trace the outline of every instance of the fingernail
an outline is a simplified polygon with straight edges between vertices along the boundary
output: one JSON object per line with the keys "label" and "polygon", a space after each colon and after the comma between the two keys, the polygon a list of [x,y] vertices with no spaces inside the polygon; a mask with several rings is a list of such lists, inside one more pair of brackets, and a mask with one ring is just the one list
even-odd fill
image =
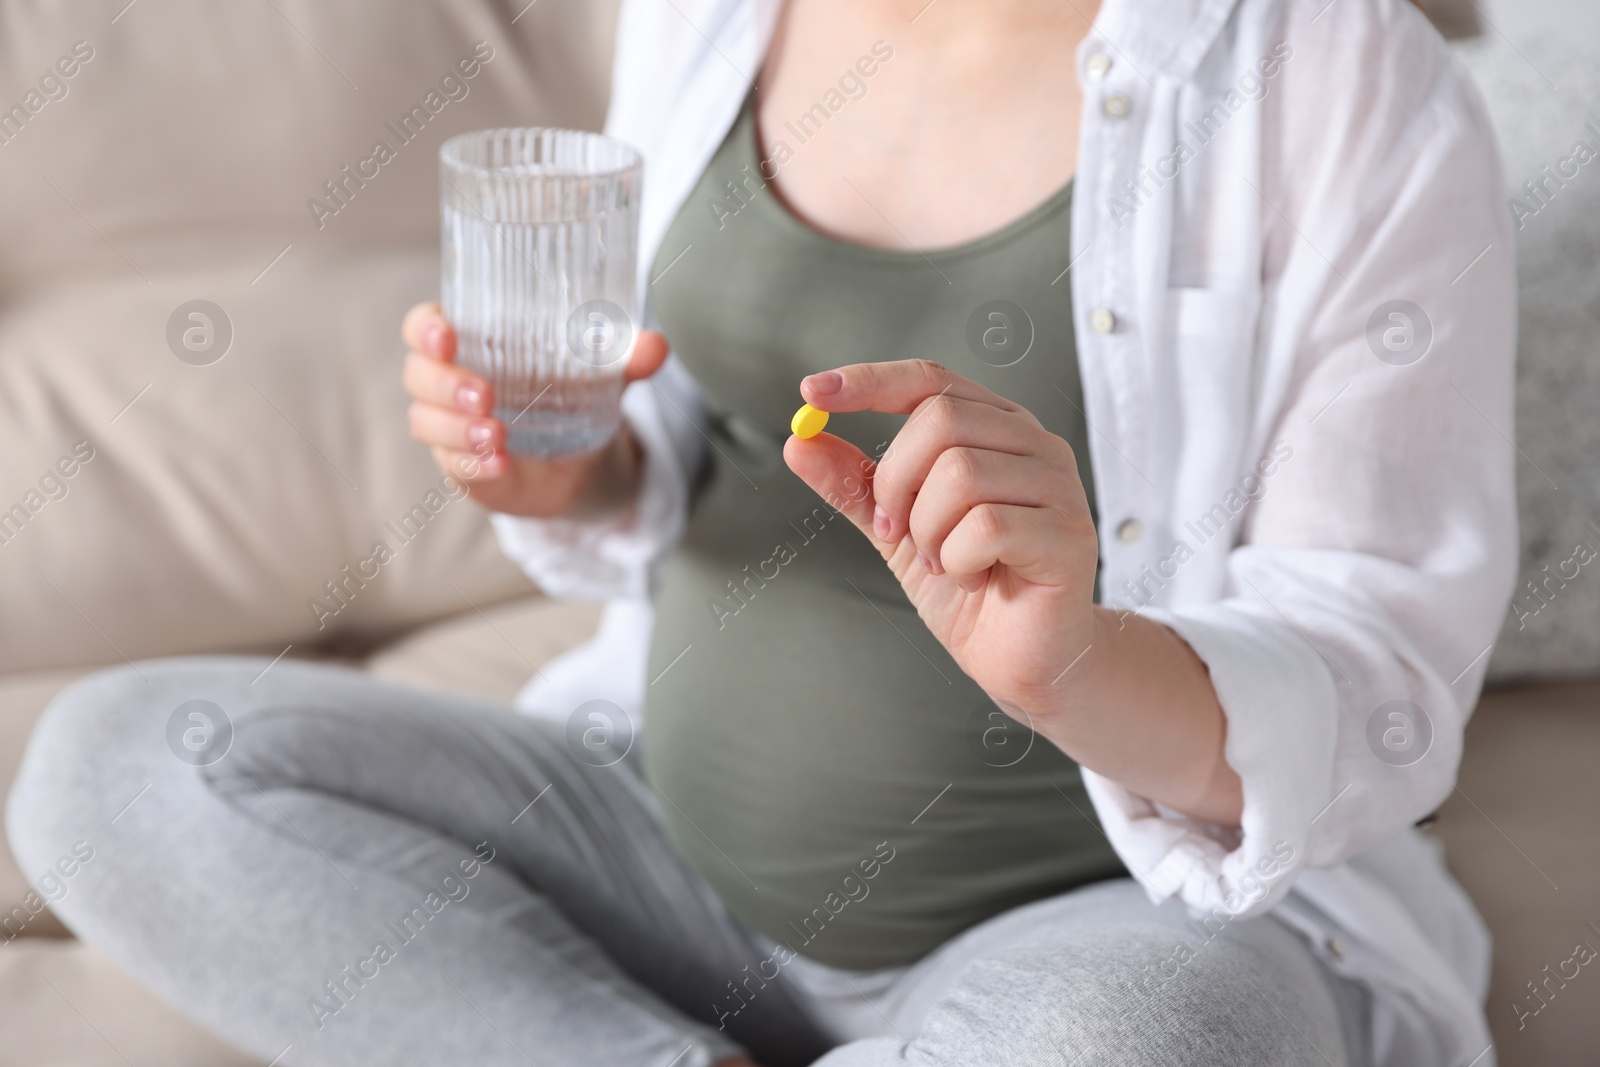
{"label": "fingernail", "polygon": [[444,326],[440,323],[435,323],[427,328],[424,339],[425,346],[429,352],[436,355],[440,352]]}
{"label": "fingernail", "polygon": [[880,506],[874,505],[873,526],[874,534],[881,540],[887,540],[891,530],[891,523],[889,517]]}
{"label": "fingernail", "polygon": [[842,389],[844,382],[842,375],[836,371],[827,371],[808,376],[802,383],[812,393],[818,395],[828,395],[836,393]]}
{"label": "fingernail", "polygon": [[485,399],[482,388],[472,383],[463,383],[457,386],[456,395],[457,403],[461,408],[476,411],[483,411]]}
{"label": "fingernail", "polygon": [[491,425],[486,423],[477,423],[469,427],[467,431],[467,438],[474,444],[487,444],[494,433]]}
{"label": "fingernail", "polygon": [[932,574],[936,574],[935,564],[927,555],[918,554],[918,560],[924,570]]}

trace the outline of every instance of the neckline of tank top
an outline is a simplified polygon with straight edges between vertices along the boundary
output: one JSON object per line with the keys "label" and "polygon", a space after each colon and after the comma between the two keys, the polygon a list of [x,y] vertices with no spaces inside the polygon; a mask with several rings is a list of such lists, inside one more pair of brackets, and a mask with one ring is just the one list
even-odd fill
{"label": "neckline of tank top", "polygon": [[986,233],[954,245],[928,249],[893,249],[863,244],[832,235],[813,226],[792,209],[763,174],[754,89],[745,98],[735,129],[740,159],[755,161],[755,171],[764,181],[763,191],[771,195],[753,197],[749,206],[775,220],[778,225],[825,249],[871,261],[890,264],[953,260],[987,251],[1010,242],[1048,221],[1070,205],[1075,176],[1020,216]]}

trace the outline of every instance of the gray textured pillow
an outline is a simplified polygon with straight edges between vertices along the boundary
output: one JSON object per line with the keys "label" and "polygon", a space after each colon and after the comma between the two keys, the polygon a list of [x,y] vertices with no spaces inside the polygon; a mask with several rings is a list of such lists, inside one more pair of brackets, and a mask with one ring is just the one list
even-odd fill
{"label": "gray textured pillow", "polygon": [[[1600,98],[1600,68],[1594,57],[1600,45],[1600,14],[1592,6],[1543,1],[1488,7],[1485,35],[1456,47],[1482,89],[1501,140],[1507,176],[1521,228],[1517,233],[1521,299],[1517,385],[1518,500],[1522,526],[1518,590],[1490,663],[1492,681],[1593,673],[1600,669],[1600,463],[1600,363],[1593,359],[1600,331],[1600,113],[1590,105]],[[1545,190],[1535,197],[1523,184],[1543,181]]]}

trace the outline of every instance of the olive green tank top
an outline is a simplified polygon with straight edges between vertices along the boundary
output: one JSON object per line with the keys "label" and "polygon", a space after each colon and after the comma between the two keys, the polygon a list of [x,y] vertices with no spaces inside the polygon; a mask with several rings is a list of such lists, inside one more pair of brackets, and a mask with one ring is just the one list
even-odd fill
{"label": "olive green tank top", "polygon": [[[798,953],[839,968],[868,969],[907,964],[966,928],[1005,909],[1125,872],[1093,818],[1076,763],[999,710],[931,635],[867,539],[787,469],[781,455],[804,375],[852,362],[931,358],[1023,405],[1074,447],[1085,486],[1091,478],[1067,282],[1070,185],[1012,224],[977,241],[925,254],[874,249],[829,238],[798,220],[762,182],[750,100],[667,232],[652,270],[652,299],[666,334],[707,398],[709,458],[698,480],[688,531],[665,567],[650,658],[644,763],[676,846],[743,921]],[[876,457],[905,417],[861,413],[835,415],[826,428]]]}

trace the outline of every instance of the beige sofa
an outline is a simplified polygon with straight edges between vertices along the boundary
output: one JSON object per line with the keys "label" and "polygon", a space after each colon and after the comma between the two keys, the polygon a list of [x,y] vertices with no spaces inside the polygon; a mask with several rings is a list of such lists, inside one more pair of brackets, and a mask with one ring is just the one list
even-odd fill
{"label": "beige sofa", "polygon": [[[451,132],[502,124],[598,125],[603,115],[614,0],[358,0],[219,5],[193,0],[118,0],[78,5],[0,0],[0,204],[0,638],[0,792],[9,781],[32,723],[51,696],[76,675],[124,659],[225,649],[337,659],[393,679],[508,699],[536,665],[591,632],[597,610],[543,599],[497,552],[483,516],[470,504],[436,497],[437,472],[405,435],[396,328],[402,309],[437,290],[436,149]],[[1600,719],[1590,713],[1600,689],[1574,686],[1498,693],[1486,699],[1472,730],[1461,786],[1435,828],[1500,938],[1491,1010],[1506,1065],[1579,1063],[1600,1044],[1600,978],[1580,977],[1520,1032],[1509,1003],[1592,931],[1600,862],[1591,820],[1600,807]],[[0,849],[0,1067],[243,1064],[249,1060],[182,1019],[33,906],[27,878]],[[395,552],[376,578],[346,585],[347,572],[381,540]],[[395,149],[394,160],[350,177],[380,139]]]}

